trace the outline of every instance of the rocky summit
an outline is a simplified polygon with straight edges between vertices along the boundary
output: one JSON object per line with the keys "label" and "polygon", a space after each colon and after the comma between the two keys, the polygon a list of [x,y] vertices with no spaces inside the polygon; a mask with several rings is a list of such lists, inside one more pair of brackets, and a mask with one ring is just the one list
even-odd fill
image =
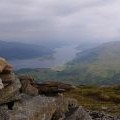
{"label": "rocky summit", "polygon": [[75,87],[71,85],[62,83],[54,82],[35,83],[34,79],[29,76],[22,76],[17,77],[13,71],[12,66],[8,64],[6,60],[2,58],[0,58],[0,120],[95,120],[103,120],[102,117],[104,117],[104,120],[118,120],[118,118],[114,119],[113,117],[109,116],[105,117],[107,116],[104,114],[96,113],[98,112],[85,111],[83,107],[78,105],[77,100],[72,98],[65,97],[62,93],[70,90],[71,89],[75,89]]}
{"label": "rocky summit", "polygon": [[25,76],[17,77],[13,71],[12,66],[8,64],[6,60],[4,58],[0,58],[0,120],[79,120],[91,120],[91,118],[88,114],[83,108],[78,106],[76,99],[66,98],[61,94],[58,93],[66,92],[64,91],[74,88],[70,85],[61,83],[51,82],[44,83],[40,84],[35,82],[34,79],[29,76]]}

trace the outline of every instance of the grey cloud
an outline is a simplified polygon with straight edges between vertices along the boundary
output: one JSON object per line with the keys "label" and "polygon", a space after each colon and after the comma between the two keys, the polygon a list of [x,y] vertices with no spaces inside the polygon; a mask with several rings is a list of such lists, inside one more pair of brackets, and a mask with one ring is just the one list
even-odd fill
{"label": "grey cloud", "polygon": [[5,40],[12,40],[16,41],[20,39],[25,41],[39,40],[43,41],[56,40],[76,41],[87,40],[96,40],[100,39],[104,41],[107,40],[115,39],[119,39],[120,23],[119,24],[120,18],[119,14],[120,9],[119,7],[120,1],[118,0],[64,0],[13,0],[1,0],[0,3],[0,39]]}

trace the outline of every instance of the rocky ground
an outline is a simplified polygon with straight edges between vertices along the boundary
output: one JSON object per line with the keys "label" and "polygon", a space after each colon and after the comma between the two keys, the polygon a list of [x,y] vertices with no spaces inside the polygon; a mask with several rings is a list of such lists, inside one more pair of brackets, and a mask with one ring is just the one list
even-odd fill
{"label": "rocky ground", "polygon": [[35,83],[35,82],[31,77],[27,76],[22,76],[18,78],[14,73],[11,65],[8,64],[5,59],[1,58],[0,59],[0,120],[120,120],[119,116],[115,117],[111,116],[107,114],[101,112],[93,111],[86,110],[80,106],[78,104],[76,100],[72,98],[68,98],[63,96],[62,93],[68,91],[66,90],[75,89],[75,87],[71,85],[55,82],[46,82],[41,84]]}
{"label": "rocky ground", "polygon": [[120,116],[114,116],[107,114],[103,112],[93,111],[87,111],[90,116],[91,116],[92,120],[120,120]]}

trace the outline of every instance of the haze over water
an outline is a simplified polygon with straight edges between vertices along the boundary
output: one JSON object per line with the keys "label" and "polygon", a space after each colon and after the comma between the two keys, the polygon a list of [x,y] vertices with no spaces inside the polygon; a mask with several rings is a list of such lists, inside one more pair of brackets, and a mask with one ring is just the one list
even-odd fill
{"label": "haze over water", "polygon": [[29,59],[21,60],[15,60],[9,61],[10,65],[11,63],[15,69],[28,68],[49,68],[65,64],[66,63],[74,58],[75,58],[77,52],[79,51],[76,49],[77,45],[71,45],[69,46],[63,46],[59,48],[57,48],[56,47],[55,52],[53,56],[53,59],[45,59],[41,60],[40,58]]}

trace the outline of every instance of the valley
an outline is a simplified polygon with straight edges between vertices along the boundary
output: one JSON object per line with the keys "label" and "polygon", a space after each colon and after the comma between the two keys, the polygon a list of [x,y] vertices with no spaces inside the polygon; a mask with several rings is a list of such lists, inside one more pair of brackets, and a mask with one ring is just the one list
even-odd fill
{"label": "valley", "polygon": [[119,84],[120,80],[120,42],[108,42],[110,43],[106,43],[94,48],[84,50],[84,51],[78,53],[74,59],[66,63],[65,66],[61,66],[65,68],[60,70],[58,69],[43,69],[37,68],[39,69],[33,69],[27,70],[22,69],[16,72],[19,74],[24,74],[24,72],[30,75],[32,75],[36,78],[35,76],[37,76],[37,79],[35,79],[39,81],[50,80],[61,81],[70,83],[78,85],[78,84],[87,85],[85,84],[96,85],[106,85]]}
{"label": "valley", "polygon": [[76,54],[79,51],[76,49],[77,45],[65,45],[54,49],[54,53],[49,55],[45,55],[41,57],[32,58],[28,59],[24,59],[10,60],[9,61],[14,67],[14,68],[18,70],[18,69],[27,68],[53,68],[53,69],[57,67],[55,66],[60,66],[65,64],[69,61],[75,58]]}
{"label": "valley", "polygon": [[0,56],[5,58],[10,61],[15,60],[21,60],[34,58],[39,57],[48,56],[53,54],[54,52],[54,50],[50,48],[48,48],[42,45],[38,44],[38,45],[26,43],[18,42],[12,42],[0,41]]}

